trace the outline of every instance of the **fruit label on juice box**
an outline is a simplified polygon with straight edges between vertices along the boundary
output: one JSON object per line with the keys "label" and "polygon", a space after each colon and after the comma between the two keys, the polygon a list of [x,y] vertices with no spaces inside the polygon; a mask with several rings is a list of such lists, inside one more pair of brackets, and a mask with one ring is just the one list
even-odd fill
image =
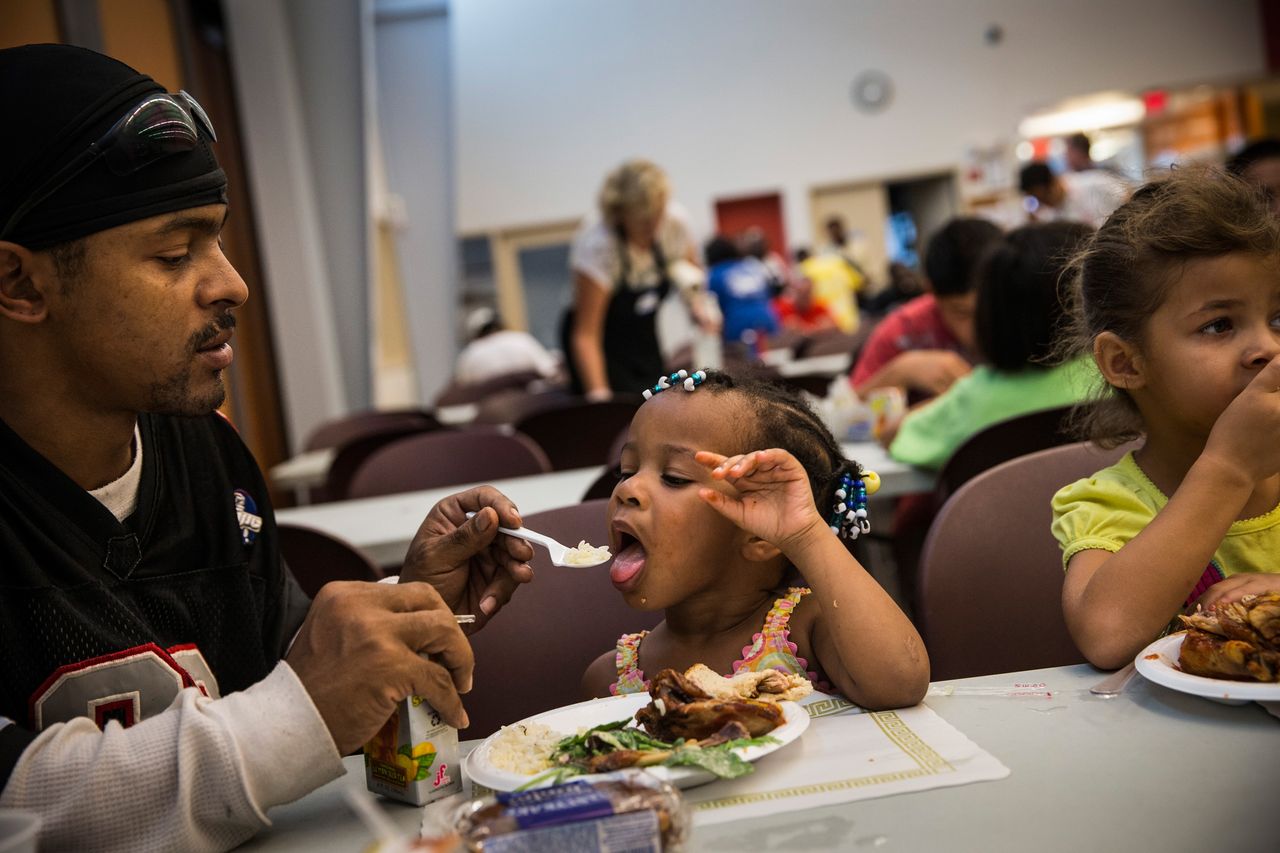
{"label": "fruit label on juice box", "polygon": [[399,703],[396,710],[375,736],[364,748],[367,786],[370,791],[417,806],[461,790],[461,777],[458,766],[458,743],[457,730],[443,722],[437,712],[421,697],[414,696]]}

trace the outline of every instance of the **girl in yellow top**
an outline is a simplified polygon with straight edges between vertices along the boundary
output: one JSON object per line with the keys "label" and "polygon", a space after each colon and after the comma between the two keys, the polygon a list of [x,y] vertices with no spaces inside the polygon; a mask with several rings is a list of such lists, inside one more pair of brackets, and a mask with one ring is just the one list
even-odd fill
{"label": "girl in yellow top", "polygon": [[1112,445],[1145,435],[1143,446],[1113,466],[1061,490],[1054,498],[1054,533],[1063,547],[1066,569],[1063,602],[1067,625],[1088,660],[1103,668],[1121,667],[1154,639],[1181,608],[1237,600],[1246,594],[1280,591],[1280,301],[1280,223],[1269,215],[1264,198],[1242,181],[1213,169],[1188,167],[1143,187],[1108,219],[1077,261],[1076,337],[1080,349],[1091,352],[1106,383],[1105,396],[1089,418],[1092,438]]}
{"label": "girl in yellow top", "polygon": [[610,543],[615,553],[610,578],[632,608],[664,611],[665,619],[645,635],[629,635],[591,664],[582,680],[588,696],[633,692],[666,667],[683,670],[699,662],[722,674],[778,668],[809,674],[865,708],[880,709],[917,704],[927,690],[929,667],[924,645],[908,618],[854,557],[848,543],[868,528],[865,499],[877,480],[844,457],[829,431],[799,396],[769,382],[717,370],[663,377],[633,418],[621,456],[621,477],[609,500]]}

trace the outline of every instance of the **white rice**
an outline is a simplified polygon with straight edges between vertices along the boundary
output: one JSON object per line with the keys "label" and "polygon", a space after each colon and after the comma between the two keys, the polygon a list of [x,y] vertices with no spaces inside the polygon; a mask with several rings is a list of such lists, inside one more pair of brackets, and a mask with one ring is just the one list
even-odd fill
{"label": "white rice", "polygon": [[552,768],[550,757],[558,742],[566,736],[538,723],[525,723],[503,727],[490,744],[489,761],[497,768],[520,774],[533,775]]}
{"label": "white rice", "polygon": [[569,549],[565,556],[565,561],[568,565],[583,566],[597,565],[611,558],[611,554],[608,546],[594,547],[583,539],[577,547]]}

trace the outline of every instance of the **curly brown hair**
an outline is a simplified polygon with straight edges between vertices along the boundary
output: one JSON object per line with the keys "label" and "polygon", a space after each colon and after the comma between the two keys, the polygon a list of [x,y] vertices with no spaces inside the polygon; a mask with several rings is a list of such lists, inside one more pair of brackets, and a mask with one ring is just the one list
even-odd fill
{"label": "curly brown hair", "polygon": [[[1066,358],[1093,352],[1094,342],[1106,330],[1141,348],[1149,319],[1191,262],[1239,252],[1267,259],[1280,259],[1280,223],[1268,211],[1266,200],[1258,189],[1216,166],[1180,167],[1136,190],[1130,199],[1114,212],[1074,258],[1068,269],[1070,319],[1058,346],[1058,356]],[[1077,433],[1108,448],[1139,437],[1144,432],[1140,414],[1129,392],[1101,381],[1092,398],[1077,408],[1074,423]]]}

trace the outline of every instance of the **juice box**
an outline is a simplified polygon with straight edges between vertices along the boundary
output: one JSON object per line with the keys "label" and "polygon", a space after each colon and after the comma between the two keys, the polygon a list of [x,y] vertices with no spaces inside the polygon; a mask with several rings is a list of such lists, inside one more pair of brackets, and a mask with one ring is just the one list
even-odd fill
{"label": "juice box", "polygon": [[458,734],[455,728],[444,723],[437,712],[422,697],[413,696],[399,703],[396,710],[371,741],[364,746],[367,788],[372,792],[415,805],[422,805],[461,790],[461,776],[458,764]]}

